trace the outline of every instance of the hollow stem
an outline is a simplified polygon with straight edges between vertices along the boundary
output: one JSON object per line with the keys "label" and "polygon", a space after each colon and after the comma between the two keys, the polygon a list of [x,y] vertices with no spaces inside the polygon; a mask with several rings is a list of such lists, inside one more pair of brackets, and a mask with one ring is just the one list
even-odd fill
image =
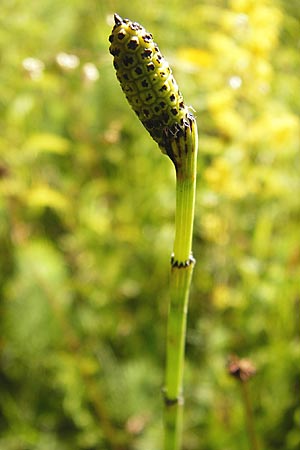
{"label": "hollow stem", "polygon": [[197,136],[196,121],[192,119],[185,135],[175,139],[171,144],[170,155],[175,165],[176,171],[176,207],[174,248],[171,262],[170,297],[168,316],[164,397],[165,403],[164,426],[165,424],[164,450],[177,450],[181,449],[183,402],[184,404],[183,389],[183,382],[184,360],[188,301],[193,269],[195,261],[192,255],[192,240],[196,182],[197,143]]}

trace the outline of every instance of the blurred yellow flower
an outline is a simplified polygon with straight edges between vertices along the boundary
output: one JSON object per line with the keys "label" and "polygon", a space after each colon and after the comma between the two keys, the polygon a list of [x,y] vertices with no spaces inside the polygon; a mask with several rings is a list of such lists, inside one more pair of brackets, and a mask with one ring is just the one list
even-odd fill
{"label": "blurred yellow flower", "polygon": [[266,113],[250,125],[247,134],[247,140],[252,145],[260,144],[266,146],[265,150],[280,152],[282,149],[282,153],[281,157],[287,157],[298,151],[300,138],[300,121],[298,117],[291,113],[286,112],[284,113],[280,113],[275,110]]}
{"label": "blurred yellow flower", "polygon": [[221,245],[225,245],[228,241],[229,237],[227,224],[224,219],[220,216],[216,214],[212,213],[207,213],[202,216],[201,224],[203,232],[206,239],[210,241]]}
{"label": "blurred yellow flower", "polygon": [[271,142],[275,149],[278,148],[285,150],[292,145],[294,151],[298,151],[299,140],[300,124],[299,117],[289,113],[285,113],[284,115],[277,117],[271,116],[269,123],[270,135],[269,137]]}
{"label": "blurred yellow flower", "polygon": [[36,156],[40,153],[54,153],[62,155],[66,153],[70,150],[70,141],[67,139],[57,134],[50,133],[46,132],[35,132],[30,134],[24,144],[23,152]]}
{"label": "blurred yellow flower", "polygon": [[242,116],[232,109],[226,109],[214,115],[214,119],[216,124],[223,135],[232,138],[238,138],[243,135],[245,125],[244,120]]}
{"label": "blurred yellow flower", "polygon": [[229,4],[232,10],[236,11],[237,12],[242,12],[244,13],[250,11],[253,6],[257,3],[257,0],[230,0]]}
{"label": "blurred yellow flower", "polygon": [[234,200],[236,200],[244,198],[250,192],[252,188],[251,183],[248,182],[250,181],[243,178],[236,179],[232,178],[225,187],[224,193],[229,197]]}
{"label": "blurred yellow flower", "polygon": [[203,49],[194,48],[190,47],[183,47],[178,50],[177,55],[178,57],[181,61],[189,63],[196,66],[203,67],[207,68],[212,66],[213,62],[213,57],[211,53]]}
{"label": "blurred yellow flower", "polygon": [[256,29],[265,30],[269,32],[272,31],[274,34],[278,32],[278,29],[282,18],[282,14],[279,9],[273,6],[261,3],[256,2],[256,7],[251,11],[250,16],[251,23],[252,27]]}
{"label": "blurred yellow flower", "polygon": [[207,100],[207,107],[210,112],[215,123],[222,134],[223,135],[232,138],[234,138],[242,134],[243,134],[245,125],[243,117],[235,111],[235,95],[236,89],[230,88],[230,84],[232,77],[229,81],[229,87],[219,90],[208,95]]}
{"label": "blurred yellow flower", "polygon": [[246,45],[254,53],[263,56],[268,54],[277,46],[278,38],[280,30],[281,14],[277,8],[270,6],[265,6],[259,3],[251,12],[249,16],[250,30]]}
{"label": "blurred yellow flower", "polygon": [[249,50],[256,55],[262,56],[266,57],[276,46],[277,42],[277,35],[269,30],[265,29],[253,29],[247,40],[246,45]]}
{"label": "blurred yellow flower", "polygon": [[[234,200],[241,199],[253,191],[253,184],[249,180],[245,179],[243,171],[239,167],[242,162],[230,162],[221,157],[215,159],[212,165],[205,170],[204,177],[210,189],[215,192],[221,193]],[[236,166],[238,163],[238,169]]]}
{"label": "blurred yellow flower", "polygon": [[233,91],[229,88],[224,88],[208,94],[207,99],[207,105],[209,110],[213,113],[220,112],[224,110],[226,108],[232,108],[234,104],[234,95]]}
{"label": "blurred yellow flower", "polygon": [[251,70],[252,68],[253,75],[258,81],[270,84],[273,76],[273,70],[272,66],[266,59],[262,58],[254,58],[253,60]]}
{"label": "blurred yellow flower", "polygon": [[223,310],[231,307],[235,307],[242,306],[243,300],[241,294],[233,289],[227,285],[223,283],[215,286],[212,292],[212,297],[213,305],[218,309]]}
{"label": "blurred yellow flower", "polygon": [[215,159],[212,165],[206,169],[204,173],[204,177],[209,185],[212,189],[218,191],[222,191],[230,176],[230,167],[228,162],[224,158],[220,157]]}
{"label": "blurred yellow flower", "polygon": [[210,47],[214,53],[219,54],[224,57],[230,56],[233,52],[234,53],[237,47],[235,42],[231,37],[226,35],[226,34],[220,32],[216,32],[211,34],[209,43]]}
{"label": "blurred yellow flower", "polygon": [[24,197],[28,206],[32,208],[44,208],[48,207],[56,210],[63,211],[67,212],[69,208],[69,203],[67,197],[58,191],[49,186],[45,184],[40,184],[35,186],[31,189],[27,191]]}
{"label": "blurred yellow flower", "polygon": [[230,290],[228,286],[224,284],[216,285],[212,293],[213,302],[214,306],[218,308],[219,309],[224,309],[231,305],[231,299]]}

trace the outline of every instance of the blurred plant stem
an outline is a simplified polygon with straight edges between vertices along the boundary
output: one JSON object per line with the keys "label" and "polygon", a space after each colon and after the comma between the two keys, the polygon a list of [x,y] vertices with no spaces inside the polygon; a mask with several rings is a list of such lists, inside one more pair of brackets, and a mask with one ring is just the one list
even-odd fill
{"label": "blurred plant stem", "polygon": [[247,431],[249,442],[249,446],[250,450],[259,450],[259,447],[257,439],[255,430],[253,413],[251,405],[251,401],[249,395],[248,383],[247,380],[240,382],[241,387],[243,402],[244,403],[245,417]]}
{"label": "blurred plant stem", "polygon": [[236,355],[231,355],[228,366],[228,370],[229,374],[235,378],[238,382],[241,387],[242,397],[245,414],[246,427],[249,441],[249,450],[259,450],[259,447],[254,424],[254,419],[248,387],[249,386],[248,381],[256,374],[256,369],[252,362],[248,359],[239,359]]}
{"label": "blurred plant stem", "polygon": [[194,118],[190,118],[190,127],[186,128],[185,133],[171,141],[169,155],[175,164],[176,172],[176,206],[174,250],[171,261],[170,301],[168,314],[166,360],[164,395],[165,404],[164,419],[164,450],[177,450],[181,449],[182,431],[182,419],[184,398],[182,389],[183,381],[186,326],[189,293],[193,269],[195,261],[192,255],[192,240],[194,213],[196,177],[197,151],[198,147],[197,128]]}

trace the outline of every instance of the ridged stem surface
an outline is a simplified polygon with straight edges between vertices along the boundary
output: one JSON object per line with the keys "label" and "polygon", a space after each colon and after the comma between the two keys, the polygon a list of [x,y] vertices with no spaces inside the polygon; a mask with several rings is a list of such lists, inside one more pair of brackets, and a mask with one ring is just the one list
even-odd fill
{"label": "ridged stem surface", "polygon": [[171,262],[170,299],[168,315],[166,361],[164,394],[165,400],[164,429],[164,450],[180,450],[182,438],[183,392],[183,377],[188,301],[193,269],[195,261],[192,255],[192,240],[196,182],[197,142],[197,135],[196,122],[192,121],[191,126],[187,133],[172,142],[170,153],[176,169],[176,208],[174,249]]}

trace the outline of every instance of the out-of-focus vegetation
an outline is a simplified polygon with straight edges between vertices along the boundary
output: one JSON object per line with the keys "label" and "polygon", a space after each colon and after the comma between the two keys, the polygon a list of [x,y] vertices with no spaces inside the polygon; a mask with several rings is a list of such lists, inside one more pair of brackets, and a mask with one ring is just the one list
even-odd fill
{"label": "out-of-focus vegetation", "polygon": [[171,65],[187,103],[195,108],[199,124],[200,144],[194,249],[196,262],[189,316],[185,386],[186,396],[184,450],[245,450],[249,448],[240,385],[227,374],[226,363],[230,354],[250,358],[258,370],[248,386],[260,448],[294,450],[300,447],[300,123],[300,1],[237,0],[149,2],[110,0],[36,1],[2,0],[0,11],[0,130],[0,271],[1,321],[0,448],[4,450],[158,450],[161,442],[161,402],[168,289],[169,256],[172,248],[175,186],[172,164],[151,140],[127,104],[114,75],[107,44],[114,12],[139,22],[151,31]]}

